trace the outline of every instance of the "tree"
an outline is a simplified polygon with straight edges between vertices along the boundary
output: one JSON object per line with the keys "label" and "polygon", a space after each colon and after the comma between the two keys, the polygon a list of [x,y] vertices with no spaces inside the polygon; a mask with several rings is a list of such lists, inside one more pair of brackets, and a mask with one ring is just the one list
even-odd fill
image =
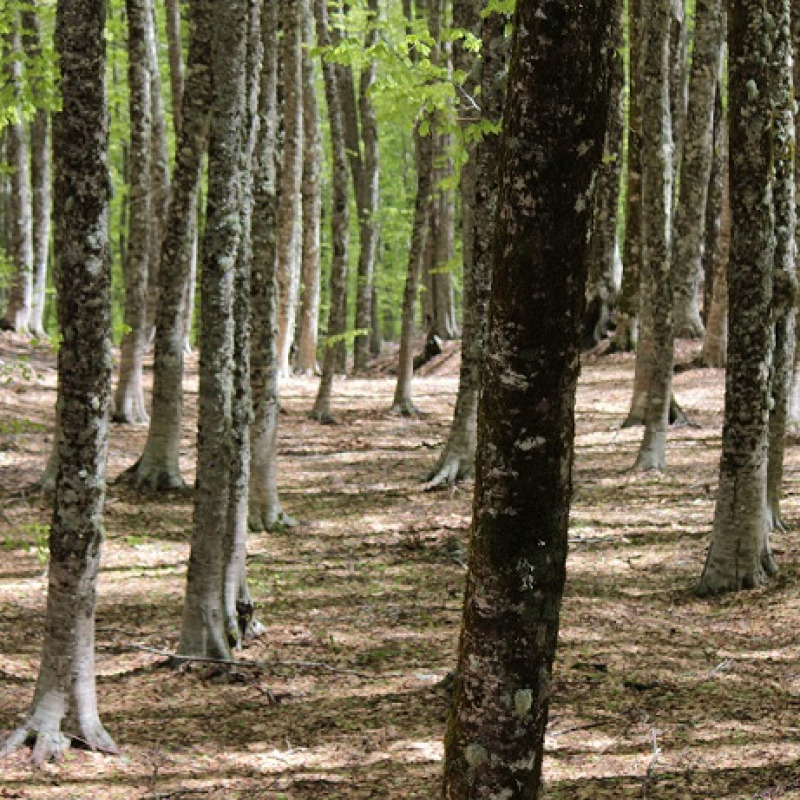
{"label": "tree", "polygon": [[601,159],[607,109],[610,21],[608,4],[597,0],[523,0],[517,6],[514,44],[504,122],[487,357],[483,365],[474,512],[456,684],[445,746],[444,798],[493,797],[531,800],[539,797],[543,747],[565,569],[574,431],[574,409],[586,275],[587,242],[592,216],[592,183]]}
{"label": "tree", "polygon": [[770,373],[773,348],[775,237],[775,212],[773,198],[773,158],[782,146],[775,136],[771,53],[776,47],[777,20],[789,19],[782,12],[786,0],[770,0],[766,5],[752,0],[734,0],[728,8],[731,247],[728,276],[730,305],[730,317],[722,452],[711,542],[698,588],[702,594],[760,586],[776,569],[770,546],[766,502],[767,443],[771,384]]}
{"label": "tree", "polygon": [[235,443],[232,436],[234,321],[233,307],[235,267],[242,242],[241,156],[244,138],[249,3],[245,0],[231,0],[214,4],[212,11],[212,80],[213,92],[209,148],[208,194],[205,226],[201,249],[201,317],[197,468],[191,549],[182,626],[178,654],[229,659],[231,645],[237,641],[238,629],[232,629],[226,613],[226,600],[230,595],[226,581],[234,576],[229,567],[233,551],[229,525],[231,485]]}
{"label": "tree", "polygon": [[104,0],[58,0],[55,40],[61,71],[62,109],[54,119],[54,222],[59,323],[62,337],[58,355],[59,465],[50,538],[50,559],[44,641],[40,668],[32,705],[24,722],[5,743],[0,752],[7,753],[34,738],[33,761],[38,764],[60,755],[69,745],[69,736],[93,749],[116,753],[116,745],[101,723],[98,712],[94,668],[94,616],[97,574],[102,540],[108,424],[111,396],[111,276],[108,240],[109,191],[105,81],[105,37],[106,5]]}

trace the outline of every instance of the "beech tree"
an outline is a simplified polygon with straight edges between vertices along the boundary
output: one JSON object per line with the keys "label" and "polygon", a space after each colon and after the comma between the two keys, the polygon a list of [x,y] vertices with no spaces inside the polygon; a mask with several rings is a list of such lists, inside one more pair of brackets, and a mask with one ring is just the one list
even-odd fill
{"label": "beech tree", "polygon": [[58,354],[59,461],[51,529],[47,605],[41,663],[32,705],[23,723],[2,746],[0,753],[8,753],[33,738],[33,761],[38,764],[61,755],[73,739],[97,751],[116,752],[117,747],[99,719],[94,668],[94,617],[97,575],[102,541],[109,411],[111,400],[111,273],[108,241],[109,187],[105,77],[105,37],[106,3],[102,0],[58,0],[55,39],[61,75],[62,110],[54,118],[54,222],[58,308],[61,343]]}
{"label": "beech tree", "polygon": [[574,432],[574,406],[586,279],[587,242],[592,220],[592,184],[602,155],[607,109],[610,21],[609,5],[601,0],[519,0],[515,21],[515,34],[504,121],[487,352],[483,366],[473,523],[454,699],[445,742],[444,798],[455,799],[502,797],[507,800],[539,798],[544,737],[565,570]]}

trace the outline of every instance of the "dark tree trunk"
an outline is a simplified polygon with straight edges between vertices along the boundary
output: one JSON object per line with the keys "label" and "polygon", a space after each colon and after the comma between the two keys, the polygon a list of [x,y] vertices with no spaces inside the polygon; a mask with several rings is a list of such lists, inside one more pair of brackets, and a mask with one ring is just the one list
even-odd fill
{"label": "dark tree trunk", "polygon": [[592,181],[601,160],[607,111],[609,14],[607,4],[598,1],[547,0],[519,4],[504,126],[487,359],[483,366],[474,515],[456,684],[445,746],[444,797],[450,800],[501,797],[505,800],[536,800],[540,795],[542,760],[565,570],[574,432],[574,408],[586,277],[587,243],[592,217]]}
{"label": "dark tree trunk", "polygon": [[60,755],[70,745],[66,733],[84,746],[107,752],[116,752],[116,746],[99,719],[94,672],[94,616],[97,574],[102,540],[111,370],[110,254],[108,245],[109,179],[107,164],[107,125],[105,83],[105,4],[102,0],[60,1],[57,6],[55,42],[60,66],[62,108],[54,120],[54,217],[58,311],[62,339],[58,354],[60,434],[58,448],[60,455],[50,539],[50,562],[44,642],[38,679],[31,709],[19,729],[5,743],[0,752],[8,752],[34,738],[33,761],[38,764]]}
{"label": "dark tree trunk", "polygon": [[728,7],[730,179],[732,230],[729,275],[730,318],[722,453],[711,543],[699,585],[701,594],[735,590],[761,585],[776,569],[770,550],[766,502],[766,457],[770,393],[770,366],[773,348],[772,314],[775,241],[775,216],[772,193],[772,172],[774,153],[780,149],[774,135],[771,89],[771,53],[776,44],[774,21],[785,0],[769,0],[767,16],[763,4],[754,0],[733,0]]}
{"label": "dark tree trunk", "polygon": [[249,0],[232,0],[215,5],[212,17],[212,84],[214,88],[210,128],[208,194],[201,254],[201,321],[196,482],[192,538],[181,634],[178,655],[230,658],[232,644],[238,640],[238,628],[230,629],[225,600],[231,552],[229,519],[231,488],[231,467],[236,445],[232,433],[234,329],[234,275],[242,241],[242,162],[246,101],[246,78]]}
{"label": "dark tree trunk", "polygon": [[176,161],[158,273],[159,287],[156,315],[152,411],[147,441],[142,457],[121,477],[134,485],[163,491],[184,486],[179,465],[183,403],[184,312],[190,275],[198,196],[203,159],[206,148],[212,93],[210,69],[211,51],[211,0],[194,0],[190,5],[191,34],[188,61],[188,75],[182,113],[181,133],[176,152]]}

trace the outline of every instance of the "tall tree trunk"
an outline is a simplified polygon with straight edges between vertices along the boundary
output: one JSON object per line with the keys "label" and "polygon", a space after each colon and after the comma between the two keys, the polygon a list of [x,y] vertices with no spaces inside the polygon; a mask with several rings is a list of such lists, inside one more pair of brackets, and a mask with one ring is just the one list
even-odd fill
{"label": "tall tree trunk", "polygon": [[151,12],[147,0],[125,0],[128,26],[128,66],[130,141],[128,162],[129,204],[128,226],[129,232],[124,264],[125,290],[124,320],[126,328],[121,344],[120,367],[114,402],[114,421],[138,425],[148,422],[143,386],[143,361],[147,336],[147,293],[149,272],[151,212],[151,81],[147,39]]}
{"label": "tall tree trunk", "polygon": [[251,235],[253,260],[251,289],[252,323],[251,380],[253,400],[253,419],[251,430],[250,490],[248,520],[249,528],[254,531],[273,530],[282,525],[294,522],[282,510],[277,488],[277,440],[279,400],[277,349],[277,285],[276,266],[277,188],[277,159],[276,144],[278,124],[277,83],[278,0],[267,0],[263,5],[261,25],[264,52],[259,101],[260,130],[254,161],[254,204]]}
{"label": "tall tree trunk", "polygon": [[[32,212],[33,280],[29,329],[34,336],[45,337],[44,315],[46,302],[46,285],[51,223],[51,158],[50,111],[37,107],[30,128]],[[32,61],[42,57],[41,31],[37,6],[35,1],[30,8],[22,11],[23,45],[28,58]],[[37,88],[37,83],[33,80],[33,86]]]}
{"label": "tall tree trunk", "polygon": [[304,37],[303,60],[303,133],[304,137],[302,199],[303,239],[301,273],[301,302],[298,321],[296,370],[298,374],[312,375],[318,370],[317,355],[321,278],[321,253],[320,249],[322,202],[322,167],[323,159],[322,136],[317,99],[314,63],[308,49],[314,43],[314,23],[310,0],[302,0]]}
{"label": "tall tree trunk", "polygon": [[[33,301],[33,259],[32,214],[30,178],[30,156],[24,124],[18,117],[6,125],[6,146],[7,162],[11,172],[9,214],[10,240],[9,253],[13,269],[12,285],[4,318],[0,323],[0,327],[26,335],[30,333],[29,325]],[[6,82],[10,87],[14,105],[21,112],[21,84],[22,78],[21,55],[22,47],[18,15],[12,12],[11,30],[6,36],[5,47],[7,59]]]}
{"label": "tall tree trunk", "polygon": [[180,138],[180,130],[182,115],[182,106],[185,80],[184,73],[184,65],[182,48],[180,0],[166,0],[167,39],[169,56],[171,97],[174,127],[176,138]]}
{"label": "tall tree trunk", "polygon": [[[479,371],[480,360],[485,349],[487,308],[489,296],[494,219],[497,199],[497,168],[499,153],[498,136],[487,133],[472,151],[474,179],[471,186],[464,184],[465,176],[470,174],[469,163],[462,172],[462,213],[465,219],[463,234],[465,259],[464,266],[464,301],[462,349],[458,391],[450,434],[441,454],[428,479],[431,488],[452,484],[473,472],[476,442]],[[484,121],[497,122],[502,118],[503,95],[507,64],[506,15],[495,13],[484,16],[481,23],[477,3],[462,2],[454,6],[454,23],[457,28],[468,29],[481,24],[480,113]],[[465,68],[459,63],[463,55],[456,49],[456,68]],[[464,91],[472,93],[475,84],[468,84]],[[469,108],[462,108],[460,115],[464,118],[469,112]]]}
{"label": "tall tree trunk", "polygon": [[699,301],[702,282],[702,255],[706,216],[706,206],[713,158],[714,108],[715,91],[721,62],[723,37],[723,10],[721,0],[697,0],[695,12],[695,31],[689,91],[687,119],[682,147],[680,194],[675,213],[673,276],[675,300],[675,336],[699,339],[703,333],[703,324],[700,313]]}
{"label": "tall tree trunk", "polygon": [[210,70],[211,50],[211,0],[193,0],[189,7],[191,33],[181,134],[176,151],[176,159],[158,273],[159,280],[154,357],[153,394],[150,426],[143,454],[138,461],[123,474],[122,479],[137,486],[164,491],[185,486],[179,466],[183,404],[184,309],[190,272],[199,185],[207,140],[212,91]]}
{"label": "tall tree trunk", "polygon": [[584,326],[583,347],[589,349],[600,343],[606,336],[619,289],[618,260],[619,249],[617,240],[625,129],[625,68],[623,55],[625,42],[625,25],[624,4],[622,0],[614,0],[612,7],[613,39],[610,44],[615,54],[613,66],[609,111],[603,162],[599,173],[595,199],[592,233],[590,242],[588,272],[587,310]]}
{"label": "tall tree trunk", "polygon": [[231,0],[213,6],[212,79],[215,94],[211,107],[207,209],[201,251],[201,319],[197,467],[191,550],[178,655],[220,658],[231,658],[231,645],[237,641],[238,629],[228,630],[225,583],[231,551],[229,519],[231,487],[231,466],[235,448],[232,430],[234,328],[233,298],[235,268],[242,241],[241,156],[244,130],[249,0]]}
{"label": "tall tree trunk", "polygon": [[61,755],[73,738],[89,748],[114,753],[118,748],[101,723],[98,711],[94,667],[94,616],[97,576],[102,539],[111,372],[111,274],[108,228],[110,178],[107,166],[107,125],[105,83],[105,38],[106,5],[102,0],[58,0],[55,39],[60,68],[62,108],[54,120],[55,227],[56,277],[59,322],[63,338],[58,352],[60,431],[59,447],[60,459],[51,531],[47,605],[41,663],[32,705],[24,722],[0,749],[5,754],[34,738],[33,762],[39,764]]}
{"label": "tall tree trunk", "polygon": [[565,571],[574,433],[574,405],[586,277],[587,243],[592,217],[592,181],[601,160],[607,109],[609,15],[607,2],[546,0],[518,5],[505,117],[487,358],[483,365],[477,471],[468,573],[454,697],[446,736],[443,797],[452,800],[495,797],[507,800],[535,800],[540,796],[542,761]]}
{"label": "tall tree trunk", "polygon": [[301,4],[293,0],[281,0],[281,14],[283,33],[279,66],[282,77],[283,115],[283,141],[278,214],[277,245],[277,271],[279,292],[278,319],[278,355],[279,373],[283,378],[291,375],[290,354],[295,332],[300,283],[300,269],[299,256],[302,244],[303,101],[303,24]]}
{"label": "tall tree trunk", "polygon": [[729,272],[730,321],[722,453],[711,543],[699,585],[701,594],[747,588],[763,584],[776,568],[770,551],[766,501],[766,459],[773,338],[771,319],[775,246],[774,211],[771,174],[775,149],[770,64],[775,43],[774,20],[784,0],[772,0],[766,5],[771,15],[765,15],[762,3],[751,0],[734,0],[728,8],[730,164],[732,232]]}
{"label": "tall tree trunk", "polygon": [[[332,186],[333,191],[331,220],[333,249],[330,283],[330,307],[321,377],[318,391],[311,414],[313,418],[325,422],[332,421],[331,404],[332,388],[337,356],[336,345],[338,338],[344,336],[346,325],[345,308],[348,261],[349,233],[349,220],[348,163],[345,148],[345,134],[339,95],[337,70],[332,62],[323,58],[323,72],[328,110],[333,166]],[[321,48],[329,48],[331,43],[328,22],[326,0],[313,0],[316,21],[317,39]]]}
{"label": "tall tree trunk", "polygon": [[[672,0],[653,0],[643,21],[642,60],[641,78],[643,114],[642,139],[642,271],[641,286],[642,306],[649,305],[648,315],[651,325],[647,332],[651,342],[647,350],[649,379],[645,415],[645,430],[636,461],[638,469],[664,469],[666,465],[666,433],[668,425],[673,362],[672,289],[670,270],[673,179],[673,128],[670,113],[670,7]],[[637,354],[637,362],[646,355],[643,347]]]}

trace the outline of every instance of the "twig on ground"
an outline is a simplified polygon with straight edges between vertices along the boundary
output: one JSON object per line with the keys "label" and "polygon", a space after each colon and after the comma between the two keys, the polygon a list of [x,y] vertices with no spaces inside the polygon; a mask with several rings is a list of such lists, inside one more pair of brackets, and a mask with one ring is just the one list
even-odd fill
{"label": "twig on ground", "polygon": [[605,721],[597,721],[591,723],[573,726],[560,730],[551,732],[547,735],[555,737],[578,731],[588,730],[600,727],[607,723]]}
{"label": "twig on ground", "polygon": [[252,669],[263,669],[271,667],[291,667],[315,669],[321,669],[332,673],[353,675],[367,679],[373,679],[387,676],[370,674],[347,668],[338,667],[323,662],[292,660],[268,661],[250,661],[181,655],[134,643],[127,643],[113,646],[114,647],[124,647],[148,653],[168,659],[178,664],[184,662],[215,664],[233,666]]}
{"label": "twig on ground", "polygon": [[642,796],[643,800],[647,800],[649,786],[653,781],[655,768],[661,754],[661,750],[658,743],[658,730],[653,726],[651,733],[653,752],[652,756],[647,768],[643,782],[642,791]]}
{"label": "twig on ground", "polygon": [[704,677],[706,679],[713,677],[717,673],[727,669],[733,665],[733,659],[727,658],[722,661],[713,669],[708,672]]}

